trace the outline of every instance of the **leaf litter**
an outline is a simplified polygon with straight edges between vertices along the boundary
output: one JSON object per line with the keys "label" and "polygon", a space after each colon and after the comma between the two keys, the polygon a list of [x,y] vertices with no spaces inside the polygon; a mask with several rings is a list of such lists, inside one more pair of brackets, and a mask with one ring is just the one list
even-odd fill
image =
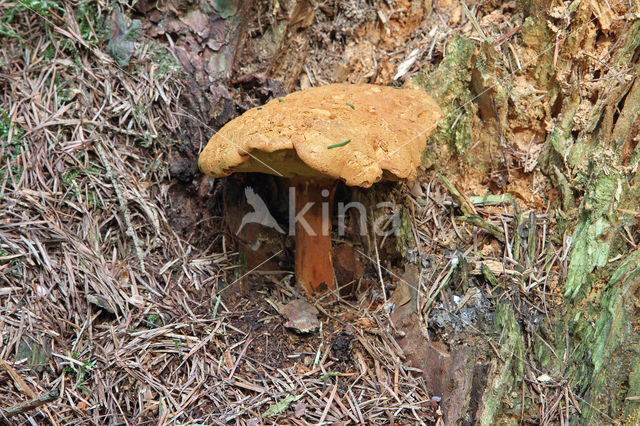
{"label": "leaf litter", "polygon": [[[390,311],[409,307],[413,289],[419,293],[420,332],[455,352],[465,344],[489,345],[503,359],[496,346],[500,337],[476,328],[493,323],[465,319],[485,317],[486,299],[517,300],[527,346],[536,332],[536,325],[559,299],[557,284],[566,272],[571,239],[552,239],[555,222],[533,170],[544,132],[542,94],[528,80],[517,86],[528,114],[513,119],[513,146],[503,147],[504,157],[516,170],[489,158],[496,134],[479,132],[481,152],[475,157],[492,164],[491,171],[462,167],[451,192],[432,171],[421,176],[414,191],[396,187],[389,196],[407,203],[409,223],[418,248],[406,254],[419,266],[401,285],[399,268],[384,263],[391,298],[380,293],[375,279],[365,279],[358,300],[322,300],[317,305],[323,328],[306,336],[288,332],[277,311],[264,302],[267,297],[283,305],[299,298],[286,280],[251,274],[252,294],[234,299],[224,290],[237,278],[239,255],[223,230],[219,183],[197,178],[194,168],[196,150],[220,124],[237,114],[231,92],[219,82],[223,76],[260,82],[270,56],[278,57],[278,35],[286,31],[287,2],[253,2],[254,18],[245,24],[250,37],[242,45],[225,23],[242,13],[232,1],[213,4],[219,15],[186,10],[182,3],[169,3],[170,13],[160,15],[151,3],[139,2],[131,20],[115,11],[110,48],[104,40],[99,23],[114,12],[96,2],[92,22],[81,19],[88,14],[69,3],[2,21],[0,34],[7,43],[0,56],[0,107],[4,132],[0,154],[0,298],[0,406],[7,407],[51,389],[60,389],[60,397],[38,410],[13,418],[22,423],[48,421],[61,424],[259,423],[263,418],[278,424],[294,414],[303,422],[399,423],[442,422],[442,409],[452,410],[453,402],[433,393],[411,351],[399,343],[408,331],[387,323]],[[480,16],[481,8],[464,9],[458,1],[384,3],[375,8],[360,2],[328,2],[319,3],[301,67],[285,85],[300,87],[335,82],[403,83],[421,70],[432,71],[446,55],[453,35],[493,37],[510,69],[517,69],[542,48],[534,44],[510,45],[520,27],[511,25],[512,1]],[[546,420],[559,415],[558,404],[566,394],[548,385],[555,379],[534,363],[526,363],[528,394],[540,396],[539,411]],[[607,84],[595,59],[585,82],[591,95]],[[263,101],[247,86],[236,93],[240,111]],[[597,11],[599,25],[606,30],[619,24],[605,7]],[[453,211],[469,203],[476,213],[465,221],[456,220]],[[552,31],[560,31],[565,11],[554,10]],[[510,197],[485,202],[489,186]],[[587,126],[589,108],[582,107],[575,119]],[[601,44],[596,58],[606,57],[612,44]],[[279,97],[276,85],[259,96]],[[0,9],[5,17],[14,4],[2,3]],[[382,271],[380,259],[367,271]],[[144,36],[138,37],[136,19],[140,19]],[[510,244],[497,244],[496,234]],[[288,319],[296,325],[300,314]]]}

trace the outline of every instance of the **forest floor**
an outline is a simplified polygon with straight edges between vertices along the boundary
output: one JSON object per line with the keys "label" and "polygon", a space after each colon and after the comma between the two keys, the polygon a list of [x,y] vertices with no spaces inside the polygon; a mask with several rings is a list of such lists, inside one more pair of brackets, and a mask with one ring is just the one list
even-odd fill
{"label": "forest floor", "polygon": [[[107,3],[99,1],[33,0],[0,2],[0,425],[8,407],[57,390],[46,404],[6,420],[10,424],[363,424],[474,424],[489,412],[523,424],[560,423],[579,412],[580,394],[540,362],[535,344],[548,338],[544,331],[562,308],[561,285],[566,278],[571,240],[566,194],[556,190],[537,164],[550,128],[546,119],[563,108],[534,84],[537,59],[546,54],[562,59],[561,42],[572,34],[559,27],[573,16],[560,3],[543,12],[558,35],[553,44],[536,46],[516,2],[439,0],[353,1],[306,1],[205,2],[172,0]],[[337,278],[343,291],[315,302],[322,327],[308,334],[287,328],[281,305],[303,297],[292,281],[292,241],[266,246],[254,266],[245,252],[256,241],[238,240],[232,230],[244,206],[229,206],[229,187],[247,182],[203,177],[197,170],[197,155],[217,128],[248,109],[298,89],[338,82],[451,87],[451,80],[474,87],[464,105],[431,88],[447,114],[446,126],[455,143],[441,145],[438,134],[431,141],[419,179],[412,184],[380,186],[377,197],[398,206],[386,212],[401,221],[399,232],[387,238],[346,236],[334,239]],[[576,30],[601,39],[602,48],[582,55],[589,63],[588,92],[603,90],[607,70],[630,5],[614,2]],[[493,50],[505,74],[492,81],[476,66],[476,75],[461,76],[449,68],[450,82],[438,80],[464,51],[464,41]],[[487,86],[517,111],[514,115],[484,96]],[[366,194],[341,188],[344,199]],[[586,121],[587,107],[576,112],[576,121]],[[491,384],[500,389],[494,396],[484,391]],[[515,387],[506,377],[523,377]],[[639,240],[633,227],[628,238]]]}

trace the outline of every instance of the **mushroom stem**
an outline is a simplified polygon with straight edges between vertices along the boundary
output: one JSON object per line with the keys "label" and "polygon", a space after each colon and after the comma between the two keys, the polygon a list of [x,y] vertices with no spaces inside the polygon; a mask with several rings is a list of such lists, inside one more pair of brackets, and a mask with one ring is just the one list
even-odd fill
{"label": "mushroom stem", "polygon": [[332,184],[318,182],[311,179],[292,180],[295,190],[295,221],[295,271],[297,280],[309,295],[320,294],[335,288],[333,267],[331,253],[331,217],[333,194]]}

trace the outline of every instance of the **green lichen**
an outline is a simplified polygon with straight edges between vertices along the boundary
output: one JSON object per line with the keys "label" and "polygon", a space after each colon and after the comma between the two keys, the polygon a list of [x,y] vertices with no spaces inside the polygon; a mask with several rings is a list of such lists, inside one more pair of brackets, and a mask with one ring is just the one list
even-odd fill
{"label": "green lichen", "polygon": [[620,181],[620,176],[616,173],[610,171],[606,173],[601,171],[594,179],[583,200],[583,209],[572,237],[573,243],[573,248],[571,252],[567,278],[564,288],[564,295],[571,300],[575,299],[580,295],[584,285],[589,283],[593,278],[591,274],[595,268],[605,266],[609,256],[612,232],[608,232],[615,224],[611,214],[615,204],[615,193]]}
{"label": "green lichen", "polygon": [[237,4],[237,0],[212,0],[211,4],[212,4],[213,8],[218,12],[223,19],[227,19],[235,15],[237,11],[238,6]]}
{"label": "green lichen", "polygon": [[[476,107],[472,100],[473,95],[470,89],[472,59],[477,47],[477,42],[456,35],[448,45],[446,56],[436,71],[429,74],[425,72],[420,74],[415,78],[415,82],[425,89],[432,96],[437,100],[446,116],[439,124],[432,138],[439,146],[449,146],[457,155],[463,155],[471,144],[472,118],[476,111]],[[423,163],[433,163],[435,159],[429,157],[431,151],[427,150]]]}
{"label": "green lichen", "polygon": [[407,253],[409,249],[415,246],[415,241],[411,224],[411,220],[406,208],[403,208],[399,214],[400,218],[399,225],[395,232],[396,240],[396,248],[399,253],[404,257]]}
{"label": "green lichen", "polygon": [[519,33],[525,46],[533,51],[536,56],[535,61],[534,76],[535,76],[539,87],[544,87],[551,90],[549,99],[552,103],[557,92],[555,80],[555,70],[553,67],[553,61],[555,38],[548,26],[546,17],[535,17],[531,16],[526,18]]}
{"label": "green lichen", "polygon": [[[498,342],[495,346],[499,347],[500,360],[496,362],[495,373],[491,375],[491,379],[482,398],[483,408],[479,421],[480,425],[494,425],[502,417],[500,411],[505,409],[503,405],[504,399],[515,392],[516,396],[513,402],[520,401],[522,397],[519,384],[524,378],[524,349],[521,330],[514,314],[513,307],[508,303],[499,303],[496,309],[496,327],[500,335]],[[508,413],[504,412],[504,417],[508,417]]]}
{"label": "green lichen", "polygon": [[633,400],[626,400],[627,397],[640,395],[640,365],[637,360],[640,355],[640,339],[637,332],[629,322],[636,310],[633,298],[640,285],[640,250],[634,250],[614,271],[605,288],[598,307],[598,316],[589,339],[581,339],[588,351],[580,351],[574,359],[572,369],[579,369],[582,386],[586,391],[584,398],[582,424],[592,424],[606,421],[608,417],[619,417],[625,410],[627,414],[638,406]]}
{"label": "green lichen", "polygon": [[623,44],[616,54],[614,61],[615,66],[619,70],[625,69],[631,61],[637,50],[640,45],[640,20],[636,20],[626,34],[626,38],[627,42]]}
{"label": "green lichen", "polygon": [[[536,354],[543,365],[566,378],[571,388],[581,396],[581,414],[576,424],[607,424],[626,418],[633,418],[639,406],[636,398],[640,393],[640,340],[637,324],[637,294],[640,282],[640,249],[631,250],[623,227],[636,225],[634,218],[618,209],[636,210],[638,203],[638,183],[634,171],[640,158],[640,152],[635,148],[626,167],[621,165],[622,149],[617,149],[630,137],[637,114],[637,91],[630,86],[624,105],[619,105],[619,99],[606,98],[594,108],[586,126],[575,141],[569,136],[573,126],[574,101],[566,98],[556,126],[557,132],[548,139],[547,161],[542,165],[561,167],[573,189],[584,192],[572,237],[572,247],[564,290],[565,311],[555,325],[554,338],[547,341],[555,346],[556,358],[537,341]],[[618,54],[617,58],[627,58],[617,68],[626,68],[639,44],[638,37],[627,37],[620,50],[629,49],[626,54]],[[613,124],[610,120],[610,109],[620,107],[618,120]],[[629,33],[640,30],[635,23]]]}

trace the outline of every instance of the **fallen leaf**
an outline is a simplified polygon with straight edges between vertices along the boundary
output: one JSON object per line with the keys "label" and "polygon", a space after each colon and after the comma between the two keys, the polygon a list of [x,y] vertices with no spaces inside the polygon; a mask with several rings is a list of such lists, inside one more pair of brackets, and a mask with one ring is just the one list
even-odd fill
{"label": "fallen leaf", "polygon": [[409,288],[406,282],[400,281],[397,286],[395,290],[389,299],[389,302],[394,304],[396,306],[401,306],[407,303],[411,300],[411,296]]}
{"label": "fallen leaf", "polygon": [[28,386],[24,380],[20,375],[11,365],[0,359],[0,367],[4,368],[9,374],[12,378],[16,387],[23,393],[31,398],[35,398],[37,396],[32,389]]}
{"label": "fallen leaf", "polygon": [[47,348],[31,337],[24,335],[19,345],[16,360],[18,361],[26,358],[29,366],[34,370],[38,372],[42,372],[49,361],[51,355]]}
{"label": "fallen leaf", "polygon": [[319,327],[320,323],[317,317],[319,313],[317,309],[306,301],[302,299],[296,299],[283,306],[281,304],[278,309],[280,313],[287,321],[284,325],[285,327],[294,329],[301,333],[308,333],[314,331]]}
{"label": "fallen leaf", "polygon": [[192,10],[184,16],[179,18],[181,21],[189,27],[197,34],[201,37],[206,37],[208,33],[209,19],[207,15],[198,10]]}
{"label": "fallen leaf", "polygon": [[298,401],[295,406],[294,409],[294,416],[297,418],[301,418],[306,412],[307,405],[303,402],[302,401]]}
{"label": "fallen leaf", "polygon": [[94,295],[90,294],[85,297],[89,303],[97,306],[115,315],[116,311],[111,300],[101,295]]}
{"label": "fallen leaf", "polygon": [[542,374],[536,378],[537,381],[541,383],[548,383],[553,381],[553,378],[546,374]]}

